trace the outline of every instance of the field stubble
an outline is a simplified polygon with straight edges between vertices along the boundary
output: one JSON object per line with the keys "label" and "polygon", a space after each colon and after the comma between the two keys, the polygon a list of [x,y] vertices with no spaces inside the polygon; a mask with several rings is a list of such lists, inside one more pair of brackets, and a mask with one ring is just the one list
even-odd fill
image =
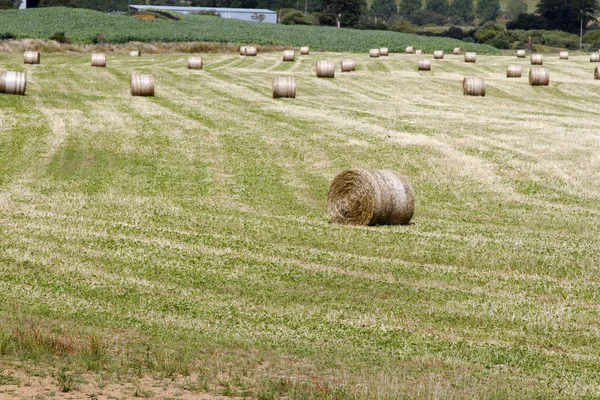
{"label": "field stubble", "polygon": [[[476,64],[465,65],[460,55],[432,61],[432,72],[417,72],[417,56],[395,54],[372,62],[366,54],[324,53],[298,57],[282,72],[279,52],[247,59],[231,54],[203,54],[203,70],[187,70],[187,55],[109,55],[106,68],[91,69],[89,54],[42,54],[42,65],[23,65],[22,55],[1,54],[0,68],[27,72],[27,96],[0,95],[0,319],[0,374],[14,366],[33,372],[38,365],[67,366],[85,375],[194,377],[194,390],[231,395],[383,398],[420,397],[520,397],[525,393],[542,397],[596,395],[600,392],[599,368],[600,140],[597,104],[600,89],[586,56],[573,56],[566,62],[547,58],[550,87],[530,87],[526,79],[505,79],[506,65],[518,61],[508,56],[478,56]],[[415,218],[410,226],[363,228],[330,225],[324,205],[330,180],[342,170],[356,167],[394,170],[408,176],[416,195]],[[128,95],[128,80],[131,72],[153,73],[157,87],[154,98],[135,98]],[[273,75],[295,76],[297,99],[271,99]],[[466,74],[485,77],[487,93],[485,98],[463,97],[461,83]],[[314,77],[315,59],[335,59],[336,79]],[[341,75],[338,65],[343,58],[356,58],[358,71]]]}

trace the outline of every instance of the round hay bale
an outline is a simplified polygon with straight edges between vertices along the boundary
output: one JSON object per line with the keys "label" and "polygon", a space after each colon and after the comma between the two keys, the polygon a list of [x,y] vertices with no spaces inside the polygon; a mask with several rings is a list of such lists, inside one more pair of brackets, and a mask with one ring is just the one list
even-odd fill
{"label": "round hay bale", "polygon": [[600,78],[600,70],[597,66],[594,71],[594,79],[599,80]]}
{"label": "round hay bale", "polygon": [[6,71],[0,71],[0,93],[11,94],[24,95],[26,88],[26,74],[22,72]]}
{"label": "round hay bale", "polygon": [[541,54],[532,54],[531,57],[531,65],[543,65],[543,58]]}
{"label": "round hay bale", "polygon": [[405,177],[393,171],[384,170],[353,169],[344,171],[337,175],[331,183],[328,194],[327,203],[328,214],[332,222],[340,224],[355,225],[374,225],[383,224],[390,225],[409,224],[414,212],[414,194],[410,185]]}
{"label": "round hay bale", "polygon": [[569,52],[567,51],[563,51],[559,52],[559,59],[562,60],[568,60],[569,58]]}
{"label": "round hay bale", "polygon": [[486,92],[485,83],[485,79],[478,77],[465,77],[463,80],[463,94],[473,96],[485,96],[485,90]]}
{"label": "round hay bale", "polygon": [[355,61],[351,59],[344,59],[342,60],[341,61],[341,72],[350,72],[355,71]]}
{"label": "round hay bale", "polygon": [[257,51],[256,47],[246,47],[246,56],[255,56],[257,55]]}
{"label": "round hay bale", "polygon": [[132,57],[141,57],[141,52],[137,50],[133,50],[135,51],[130,51],[129,55]]}
{"label": "round hay bale", "polygon": [[475,63],[476,61],[476,54],[478,53],[472,52],[465,52],[464,55],[464,62],[469,63]]}
{"label": "round hay bale", "polygon": [[433,52],[434,59],[442,59],[444,58],[444,54],[443,50],[437,50]]}
{"label": "round hay bale", "polygon": [[522,68],[521,64],[509,64],[507,68],[507,78],[521,78],[522,76]]}
{"label": "round hay bale", "polygon": [[24,63],[27,64],[40,64],[40,53],[37,51],[26,51],[24,54]]}
{"label": "round hay bale", "polygon": [[300,48],[300,51],[301,55],[308,55],[310,52],[309,47],[305,46],[304,46]]}
{"label": "round hay bale", "polygon": [[242,56],[245,56],[246,55],[246,51],[247,47],[245,46],[241,46],[239,50],[239,54]]}
{"label": "round hay bale", "polygon": [[295,59],[295,51],[293,50],[283,50],[283,55],[282,53],[283,61],[285,62],[290,61],[294,61]]}
{"label": "round hay bale", "polygon": [[519,58],[525,58],[526,56],[526,50],[522,49],[518,49],[517,51],[516,49],[516,56]]}
{"label": "round hay bale", "polygon": [[196,56],[192,56],[188,58],[188,69],[202,69],[203,65],[203,62],[202,57]]}
{"label": "round hay bale", "polygon": [[295,78],[291,77],[274,77],[273,79],[272,94],[273,98],[295,98],[296,93],[296,89]]}
{"label": "round hay bale", "polygon": [[594,52],[596,53],[591,53],[590,58],[590,62],[600,62],[600,53]]}
{"label": "round hay bale", "polygon": [[334,78],[335,71],[334,62],[331,60],[317,60],[316,63],[316,76],[319,77],[330,78]]}
{"label": "round hay bale", "polygon": [[457,47],[453,49],[453,53],[454,55],[458,55],[463,54],[464,50],[462,48],[458,47]]}
{"label": "round hay bale", "polygon": [[130,92],[132,96],[154,96],[154,79],[152,74],[144,74],[132,73],[130,83]]}
{"label": "round hay bale", "polygon": [[369,54],[371,58],[376,58],[380,57],[380,49],[370,49]]}
{"label": "round hay bale", "polygon": [[91,66],[94,67],[106,67],[106,55],[102,53],[92,53],[91,62]]}
{"label": "round hay bale", "polygon": [[431,69],[431,61],[428,59],[424,58],[420,58],[418,61],[418,71],[430,71]]}
{"label": "round hay bale", "polygon": [[409,47],[406,47],[405,52],[407,54],[415,54],[415,47],[411,46],[407,46]]}
{"label": "round hay bale", "polygon": [[388,56],[389,54],[389,49],[387,47],[383,47],[379,49],[380,56]]}
{"label": "round hay bale", "polygon": [[415,52],[415,54],[419,55],[423,54],[423,51],[421,49],[417,49]]}
{"label": "round hay bale", "polygon": [[530,85],[535,86],[545,86],[549,85],[549,73],[546,68],[536,67],[532,67],[529,72],[529,81]]}

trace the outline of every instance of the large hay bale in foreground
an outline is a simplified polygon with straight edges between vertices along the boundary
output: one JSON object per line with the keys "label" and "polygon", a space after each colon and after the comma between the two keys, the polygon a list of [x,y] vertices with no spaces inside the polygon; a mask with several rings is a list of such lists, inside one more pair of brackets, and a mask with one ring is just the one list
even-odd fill
{"label": "large hay bale in foreground", "polygon": [[355,66],[356,64],[354,60],[350,59],[344,59],[342,60],[341,61],[341,72],[348,72],[355,71]]}
{"label": "large hay bale in foreground", "polygon": [[94,67],[106,67],[106,55],[102,53],[93,53],[92,55],[91,62],[91,66]]}
{"label": "large hay bale in foreground", "polygon": [[535,86],[545,86],[549,85],[549,73],[546,68],[536,67],[532,67],[529,72],[529,81],[530,85]]}
{"label": "large hay bale in foreground", "polygon": [[541,54],[532,54],[530,59],[531,61],[531,65],[543,65],[543,58]]}
{"label": "large hay bale in foreground", "polygon": [[24,54],[24,63],[27,64],[40,64],[40,53],[37,51],[26,51]]}
{"label": "large hay bale in foreground", "polygon": [[463,80],[463,94],[473,96],[485,96],[486,91],[485,82],[484,78],[476,77],[465,77]]}
{"label": "large hay bale in foreground", "polygon": [[424,58],[420,58],[418,61],[418,71],[430,71],[431,69],[431,61],[428,59]]}
{"label": "large hay bale in foreground", "polygon": [[0,71],[0,93],[21,95],[25,95],[26,85],[26,74],[22,72],[6,71]]}
{"label": "large hay bale in foreground", "polygon": [[335,177],[330,186],[327,201],[328,214],[332,222],[341,224],[356,225],[376,225],[380,224],[389,225],[409,224],[414,212],[414,195],[411,187],[405,177],[393,171],[385,170],[352,169],[344,171]]}
{"label": "large hay bale in foreground", "polygon": [[129,55],[132,57],[141,57],[141,52],[137,50],[133,50],[135,51],[130,51]]}
{"label": "large hay bale in foreground", "polygon": [[567,51],[563,51],[559,52],[559,59],[562,60],[568,60],[569,58],[569,52]]}
{"label": "large hay bale in foreground", "polygon": [[597,52],[593,53],[591,53],[590,58],[590,62],[600,62],[600,54]]}
{"label": "large hay bale in foreground", "polygon": [[526,56],[526,50],[522,49],[518,49],[517,51],[516,49],[516,56],[519,58],[525,58]]}
{"label": "large hay bale in foreground", "polygon": [[388,56],[389,54],[389,49],[387,47],[383,47],[379,49],[380,56]]}
{"label": "large hay bale in foreground", "polygon": [[310,50],[308,46],[304,46],[300,48],[300,51],[301,55],[308,55],[310,52]]}
{"label": "large hay bale in foreground", "polygon": [[478,53],[472,52],[465,52],[464,55],[464,62],[467,63],[475,63],[476,61],[476,54]]}
{"label": "large hay bale in foreground", "polygon": [[293,61],[295,60],[295,51],[293,50],[283,50],[282,55],[282,59],[284,62]]}
{"label": "large hay bale in foreground", "polygon": [[248,47],[246,47],[246,56],[255,56],[257,55],[257,51],[256,47],[250,46]]}
{"label": "large hay bale in foreground", "polygon": [[316,76],[319,77],[330,78],[334,78],[335,71],[334,62],[331,60],[317,60],[316,63]]}
{"label": "large hay bale in foreground", "polygon": [[522,68],[521,64],[509,64],[507,68],[507,78],[521,78],[522,74]]}
{"label": "large hay bale in foreground", "polygon": [[188,58],[188,69],[202,69],[203,65],[203,62],[202,57],[196,56],[192,56]]}
{"label": "large hay bale in foreground", "polygon": [[444,54],[443,50],[435,50],[433,54],[434,59],[442,59],[444,58]]}
{"label": "large hay bale in foreground", "polygon": [[272,90],[272,94],[273,98],[295,98],[296,93],[296,89],[295,78],[291,77],[274,77],[273,80]]}
{"label": "large hay bale in foreground", "polygon": [[154,79],[152,74],[144,74],[132,73],[130,83],[130,92],[132,96],[154,96]]}
{"label": "large hay bale in foreground", "polygon": [[416,50],[415,47],[411,46],[407,46],[409,47],[406,47],[405,52],[407,54],[414,54]]}
{"label": "large hay bale in foreground", "polygon": [[380,49],[370,49],[369,54],[370,57],[372,58],[376,58],[380,57]]}

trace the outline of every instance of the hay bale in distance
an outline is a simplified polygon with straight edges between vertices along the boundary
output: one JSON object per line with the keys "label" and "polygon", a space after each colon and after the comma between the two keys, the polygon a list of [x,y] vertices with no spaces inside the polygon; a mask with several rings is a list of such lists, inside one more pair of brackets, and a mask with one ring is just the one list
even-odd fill
{"label": "hay bale in distance", "polygon": [[283,50],[282,56],[284,62],[293,61],[295,60],[295,51],[293,50]]}
{"label": "hay bale in distance", "polygon": [[248,47],[246,47],[246,56],[255,56],[257,55],[257,51],[256,47],[250,46]]}
{"label": "hay bale in distance", "polygon": [[27,64],[40,64],[40,53],[37,51],[26,51],[24,54],[24,63]]}
{"label": "hay bale in distance", "polygon": [[407,54],[414,54],[416,50],[415,51],[415,47],[411,46],[407,46],[409,47],[406,47],[405,52]]}
{"label": "hay bale in distance", "polygon": [[25,95],[26,85],[26,74],[22,72],[6,71],[0,71],[0,93],[21,95]]}
{"label": "hay bale in distance", "polygon": [[568,60],[569,58],[569,52],[567,51],[563,51],[559,52],[559,59],[562,60]]}
{"label": "hay bale in distance", "polygon": [[538,53],[539,54],[532,54],[531,57],[531,65],[543,65],[543,59],[542,55]]}
{"label": "hay bale in distance", "polygon": [[409,224],[414,212],[414,193],[406,178],[394,171],[386,170],[352,169],[341,172],[331,182],[328,194],[327,205],[328,214],[332,222],[340,224],[355,225],[374,225],[383,224],[390,225]]}
{"label": "hay bale in distance", "polygon": [[507,78],[521,78],[522,76],[522,68],[521,64],[509,64],[507,68]]}
{"label": "hay bale in distance", "polygon": [[369,54],[371,58],[376,58],[380,57],[380,49],[370,49]]}
{"label": "hay bale in distance", "polygon": [[295,98],[296,94],[296,87],[295,78],[291,77],[274,77],[273,80],[272,90],[272,94],[273,98]]}
{"label": "hay bale in distance", "polygon": [[106,54],[102,53],[92,53],[92,67],[106,67]]}
{"label": "hay bale in distance", "polygon": [[246,55],[246,51],[247,47],[245,46],[241,46],[239,50],[239,54],[242,56],[245,56]]}
{"label": "hay bale in distance", "polygon": [[316,76],[319,77],[330,78],[334,78],[335,71],[334,62],[331,60],[317,60],[316,63]]}
{"label": "hay bale in distance", "polygon": [[591,53],[590,58],[590,62],[600,62],[600,53],[596,52],[595,53]]}
{"label": "hay bale in distance", "polygon": [[311,52],[310,51],[308,46],[304,46],[300,48],[300,51],[301,55],[307,55]]}
{"label": "hay bale in distance", "polygon": [[529,81],[530,85],[535,86],[545,86],[549,85],[549,73],[546,68],[536,67],[532,67],[529,72]]}
{"label": "hay bale in distance", "polygon": [[597,66],[594,71],[594,79],[599,80],[600,78],[600,70]]}
{"label": "hay bale in distance", "polygon": [[342,60],[341,61],[341,72],[350,72],[355,71],[355,66],[356,64],[354,60],[350,59],[344,59]]}
{"label": "hay bale in distance", "polygon": [[130,83],[130,92],[132,96],[154,96],[154,79],[152,74],[144,74],[132,73]]}
{"label": "hay bale in distance", "polygon": [[389,49],[387,47],[383,47],[379,49],[380,56],[388,56],[389,54]]}
{"label": "hay bale in distance", "polygon": [[478,77],[465,77],[463,80],[463,94],[473,96],[485,96],[486,89],[485,86],[485,79]]}
{"label": "hay bale in distance", "polygon": [[420,55],[424,54],[422,53],[424,52],[420,49],[417,49],[415,52],[415,54]]}
{"label": "hay bale in distance", "polygon": [[141,52],[137,50],[133,50],[135,51],[130,51],[129,55],[132,57],[141,57]]}
{"label": "hay bale in distance", "polygon": [[196,56],[192,56],[188,58],[188,69],[202,69],[203,65],[203,62],[202,57]]}
{"label": "hay bale in distance", "polygon": [[476,53],[474,52],[465,52],[464,55],[464,62],[469,63],[475,63],[476,61]]}
{"label": "hay bale in distance", "polygon": [[444,58],[444,54],[443,50],[435,50],[433,54],[434,59],[442,59]]}
{"label": "hay bale in distance", "polygon": [[420,58],[418,61],[418,71],[430,71],[431,69],[431,61],[428,59],[424,58]]}
{"label": "hay bale in distance", "polygon": [[458,55],[463,54],[463,49],[459,47],[457,47],[453,49],[453,53],[454,55]]}
{"label": "hay bale in distance", "polygon": [[519,58],[525,58],[526,56],[526,50],[522,49],[518,49],[517,51],[516,49],[516,56]]}

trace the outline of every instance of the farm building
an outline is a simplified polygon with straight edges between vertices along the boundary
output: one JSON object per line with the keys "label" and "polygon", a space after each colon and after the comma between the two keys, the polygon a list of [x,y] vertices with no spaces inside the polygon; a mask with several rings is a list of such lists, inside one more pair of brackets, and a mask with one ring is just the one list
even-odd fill
{"label": "farm building", "polygon": [[159,6],[137,5],[130,5],[130,10],[138,10],[138,11],[151,9],[155,10],[180,12],[185,14],[202,11],[209,11],[213,10],[219,14],[223,18],[228,18],[239,19],[249,21],[265,22],[270,23],[277,23],[277,13],[274,11],[266,9],[227,8],[211,7],[194,7],[172,6]]}

